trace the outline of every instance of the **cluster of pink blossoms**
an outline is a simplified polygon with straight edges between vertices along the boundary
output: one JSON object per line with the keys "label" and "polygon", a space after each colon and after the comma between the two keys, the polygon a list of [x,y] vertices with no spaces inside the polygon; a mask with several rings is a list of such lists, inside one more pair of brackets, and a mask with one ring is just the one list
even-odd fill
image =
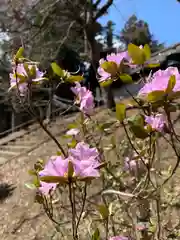
{"label": "cluster of pink blossoms", "polygon": [[119,67],[123,60],[129,63],[129,66],[132,61],[127,51],[123,51],[125,52],[117,53],[118,54],[113,53],[109,55],[107,55],[106,59],[100,59],[99,64],[100,65],[97,71],[100,76],[99,82],[107,81],[108,80],[112,78],[113,77],[117,77],[116,76],[117,73],[116,71],[114,76],[111,76],[113,75],[109,73],[104,70],[101,66],[104,62],[113,62],[115,63],[117,67],[117,71],[118,71]]}
{"label": "cluster of pink blossoms", "polygon": [[80,106],[80,109],[84,114],[91,115],[93,111],[94,107],[94,98],[92,92],[87,89],[85,88],[87,87],[81,87],[81,84],[78,82],[74,83],[76,84],[74,88],[73,86],[71,89],[72,91],[76,96],[77,97],[76,104],[77,102]]}
{"label": "cluster of pink blossoms", "polygon": [[[23,64],[18,64],[17,66],[13,66],[13,71],[14,72],[10,73],[10,88],[18,87],[21,94],[24,94],[27,90],[28,84],[29,78],[28,80],[28,75],[25,69]],[[28,68],[30,72],[32,68],[35,67],[35,76],[32,77],[34,78],[29,80],[32,82],[39,82],[42,78],[44,74],[44,73],[39,70],[36,65],[30,65],[29,63]],[[25,78],[25,80],[21,82],[22,79],[21,78]],[[21,77],[20,76],[21,74]]]}
{"label": "cluster of pink blossoms", "polygon": [[[99,154],[96,148],[90,148],[88,144],[86,144],[83,142],[79,142],[74,149],[69,149],[69,154],[67,158],[64,158],[60,156],[56,156],[52,157],[51,158],[45,166],[43,170],[39,172],[39,177],[48,176],[64,177],[66,178],[68,174],[68,170],[69,162],[71,162],[73,167],[73,177],[78,177],[82,178],[91,177],[95,178],[100,176],[98,168],[100,166],[99,159]],[[48,183],[41,181],[40,182],[41,185],[39,189],[42,193],[46,195],[48,194],[50,190],[55,190],[55,189],[57,185],[56,183]]]}
{"label": "cluster of pink blossoms", "polygon": [[148,95],[150,93],[154,91],[166,91],[170,77],[173,75],[174,75],[176,79],[176,83],[173,89],[172,90],[173,93],[178,92],[180,91],[180,75],[178,69],[175,67],[169,67],[165,70],[159,70],[152,75],[152,77],[149,82],[146,83],[143,88],[141,88],[138,94],[139,97],[144,97]]}

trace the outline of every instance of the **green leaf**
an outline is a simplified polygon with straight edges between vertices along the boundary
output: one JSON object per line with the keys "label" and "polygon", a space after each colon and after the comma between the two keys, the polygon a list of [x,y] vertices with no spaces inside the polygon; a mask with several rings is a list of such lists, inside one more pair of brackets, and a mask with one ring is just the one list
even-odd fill
{"label": "green leaf", "polygon": [[52,64],[51,62],[51,66],[54,73],[60,77],[63,77],[64,76],[64,72],[63,71],[57,64],[58,63],[53,62]]}
{"label": "green leaf", "polygon": [[98,206],[98,210],[102,218],[103,219],[107,219],[109,215],[109,210],[106,205],[103,204]]}
{"label": "green leaf", "polygon": [[81,82],[84,78],[84,77],[80,75],[74,76],[70,75],[72,76],[70,76],[64,80],[67,81],[71,83],[77,82]]}
{"label": "green leaf", "polygon": [[68,124],[67,128],[70,129],[78,128],[78,124],[74,123],[70,123],[72,124]]}
{"label": "green leaf", "polygon": [[127,83],[133,83],[132,77],[130,75],[126,74],[122,74],[119,76],[122,81],[122,82]]}
{"label": "green leaf", "polygon": [[116,63],[114,62],[108,61],[110,62],[105,62],[101,64],[101,66],[106,72],[111,74],[111,75],[115,76],[118,70],[118,67]]}
{"label": "green leaf", "polygon": [[128,123],[132,124],[131,123],[138,125],[144,126],[144,119],[142,115],[138,114],[136,115],[134,115],[130,117],[126,120],[128,120]]}
{"label": "green leaf", "polygon": [[163,91],[154,91],[150,93],[149,93],[147,97],[147,100],[151,102],[156,102],[164,99],[162,98],[165,96],[165,92]]}
{"label": "green leaf", "polygon": [[91,238],[91,240],[100,240],[100,233],[98,228],[97,227]]}
{"label": "green leaf", "polygon": [[30,75],[32,78],[36,78],[36,67],[34,66],[32,66],[30,70]]}
{"label": "green leaf", "polygon": [[101,124],[98,126],[101,131],[106,131],[106,130],[111,128],[114,123],[115,122],[107,122],[102,124]]}
{"label": "green leaf", "polygon": [[101,82],[100,81],[100,86],[103,87],[107,87],[111,85],[113,81],[112,79],[108,79],[108,80]]}
{"label": "green leaf", "polygon": [[142,115],[134,115],[136,116],[131,116],[133,117],[128,118],[128,122],[130,127],[130,131],[133,132],[134,135],[138,138],[143,139],[147,137],[148,137],[148,133],[144,128],[144,119]]}
{"label": "green leaf", "polygon": [[23,65],[26,72],[29,77],[30,74],[29,65],[26,63],[23,64]]}
{"label": "green leaf", "polygon": [[134,64],[138,64],[140,65],[144,64],[144,63],[146,60],[145,53],[144,55],[144,50],[139,48],[139,47],[133,44],[129,44],[128,47],[128,52],[129,56],[132,58]]}
{"label": "green leaf", "polygon": [[140,126],[138,125],[131,125],[130,127],[130,131],[134,133],[132,134],[136,135],[134,136],[141,139],[144,139],[148,137],[148,134],[146,130]]}
{"label": "green leaf", "polygon": [[[68,147],[73,148],[75,148],[77,144],[77,141],[73,138],[71,142],[69,144],[68,142]],[[71,137],[72,137],[72,136],[71,135]]]}
{"label": "green leaf", "polygon": [[151,50],[148,44],[145,44],[143,50],[144,50],[145,58],[146,56],[146,61],[150,59],[151,57]]}
{"label": "green leaf", "polygon": [[34,170],[30,170],[29,169],[28,174],[32,176],[36,176],[37,174],[38,173]]}
{"label": "green leaf", "polygon": [[36,187],[33,183],[25,183],[25,186],[28,188],[33,190],[37,188]]}
{"label": "green leaf", "polygon": [[15,56],[15,58],[16,60],[22,57],[24,52],[24,48],[22,47],[20,47]]}
{"label": "green leaf", "polygon": [[149,68],[156,68],[160,66],[160,63],[150,63],[152,64],[148,64],[144,67]]}
{"label": "green leaf", "polygon": [[125,120],[126,108],[125,104],[121,103],[117,103],[116,106],[116,118],[121,122],[123,122],[124,118]]}
{"label": "green leaf", "polygon": [[41,179],[40,180],[47,183],[66,183],[67,181],[68,180],[64,177],[60,176],[43,176],[39,178]]}
{"label": "green leaf", "polygon": [[176,79],[175,75],[172,75],[169,80],[168,83],[168,85],[165,92],[167,93],[171,93],[176,83]]}

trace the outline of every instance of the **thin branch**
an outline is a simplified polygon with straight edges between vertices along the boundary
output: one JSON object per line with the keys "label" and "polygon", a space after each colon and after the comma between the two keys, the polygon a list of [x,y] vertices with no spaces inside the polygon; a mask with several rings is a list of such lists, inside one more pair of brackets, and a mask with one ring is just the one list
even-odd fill
{"label": "thin branch", "polygon": [[94,18],[94,22],[95,21],[107,12],[108,8],[113,4],[113,0],[108,0],[106,4],[101,8],[99,10],[96,14]]}

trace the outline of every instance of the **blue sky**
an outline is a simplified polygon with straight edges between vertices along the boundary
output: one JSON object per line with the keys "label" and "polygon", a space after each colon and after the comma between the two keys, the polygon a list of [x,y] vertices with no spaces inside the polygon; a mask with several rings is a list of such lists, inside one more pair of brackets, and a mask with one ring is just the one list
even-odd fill
{"label": "blue sky", "polygon": [[127,19],[133,14],[136,14],[139,19],[145,20],[149,24],[150,30],[154,35],[160,42],[164,42],[166,46],[180,42],[180,4],[175,0],[114,0],[114,5],[110,9],[108,15],[102,17],[100,21],[104,25],[109,19],[116,23],[115,29],[116,33],[120,32]]}

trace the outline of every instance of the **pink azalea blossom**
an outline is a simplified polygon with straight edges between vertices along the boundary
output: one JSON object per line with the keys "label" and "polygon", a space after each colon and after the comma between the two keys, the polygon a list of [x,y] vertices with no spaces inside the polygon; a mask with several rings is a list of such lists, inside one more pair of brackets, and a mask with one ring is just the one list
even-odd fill
{"label": "pink azalea blossom", "polygon": [[80,131],[80,130],[76,128],[73,128],[69,130],[66,132],[66,135],[72,136],[76,136]]}
{"label": "pink azalea blossom", "polygon": [[[82,143],[81,142],[77,144],[76,148],[72,149],[69,150],[69,156],[65,159],[64,159],[60,156],[55,156],[50,158],[50,159],[45,166],[43,170],[39,172],[39,176],[41,177],[46,176],[56,176],[63,177],[67,178],[68,174],[68,170],[69,162],[71,162],[73,166],[74,174],[73,172],[73,177],[99,177],[99,170],[97,169],[100,165],[98,159],[99,154],[96,148],[90,148],[88,144]],[[57,185],[56,183],[51,184],[42,182],[41,183],[41,187],[38,189],[44,194],[48,194],[51,189],[54,191]]]}
{"label": "pink azalea blossom", "polygon": [[165,91],[167,88],[170,77],[173,75],[176,77],[176,83],[172,91],[175,92],[176,92],[180,91],[180,75],[178,69],[175,67],[169,67],[165,70],[159,70],[153,74],[151,80],[145,84],[143,88],[141,88],[138,94],[138,96],[145,96],[154,91]]}
{"label": "pink azalea blossom", "polygon": [[99,154],[96,148],[90,148],[89,145],[84,143],[85,142],[81,142],[76,145],[76,148],[68,150],[71,157],[72,155],[72,161],[75,168],[75,172],[79,175],[86,177],[86,176],[93,177],[99,177],[99,172],[97,168],[100,165],[98,160],[99,156]]}
{"label": "pink azalea blossom", "polygon": [[120,236],[113,236],[115,237],[110,237],[109,240],[132,240],[128,237]]}
{"label": "pink azalea blossom", "polygon": [[76,82],[76,86],[71,88],[71,89],[73,92],[77,97],[77,101],[80,105],[80,110],[84,113],[89,115],[92,114],[94,107],[94,98],[92,92],[85,88],[86,87],[81,87],[80,83]]}
{"label": "pink azalea blossom", "polygon": [[40,183],[41,187],[40,185],[39,190],[42,194],[47,195],[49,194],[51,190],[52,190],[52,191],[56,189],[57,184],[55,183],[48,183],[41,181],[40,180]]}
{"label": "pink azalea blossom", "polygon": [[152,130],[158,131],[159,132],[163,132],[166,122],[165,116],[162,114],[157,114],[153,116],[152,115],[150,116],[145,116],[145,122],[151,126]]}
{"label": "pink azalea blossom", "polygon": [[118,69],[122,61],[124,60],[130,63],[131,61],[131,60],[130,56],[129,56],[127,51],[123,51],[125,52],[117,53],[113,53],[109,55],[107,55],[106,60],[104,59],[100,59],[99,64],[100,65],[97,71],[100,76],[99,81],[99,82],[106,81],[112,77],[113,77],[115,76],[111,76],[111,74],[105,71],[101,66],[104,62],[112,62],[116,63],[117,67],[117,69]]}
{"label": "pink azalea blossom", "polygon": [[[23,64],[18,64],[17,66],[13,66],[13,73],[10,73],[10,88],[17,87],[19,88],[20,93],[22,93],[22,94],[26,92],[28,84],[27,82],[20,83],[21,78],[17,76],[16,78],[15,74],[16,76],[16,73],[23,76],[27,78],[28,76]],[[44,73],[40,71],[37,67],[38,66],[35,66],[36,72],[36,76],[32,79],[31,80],[32,82],[36,82],[40,80],[43,77]],[[31,70],[31,68],[35,65],[28,65],[28,69]]]}

